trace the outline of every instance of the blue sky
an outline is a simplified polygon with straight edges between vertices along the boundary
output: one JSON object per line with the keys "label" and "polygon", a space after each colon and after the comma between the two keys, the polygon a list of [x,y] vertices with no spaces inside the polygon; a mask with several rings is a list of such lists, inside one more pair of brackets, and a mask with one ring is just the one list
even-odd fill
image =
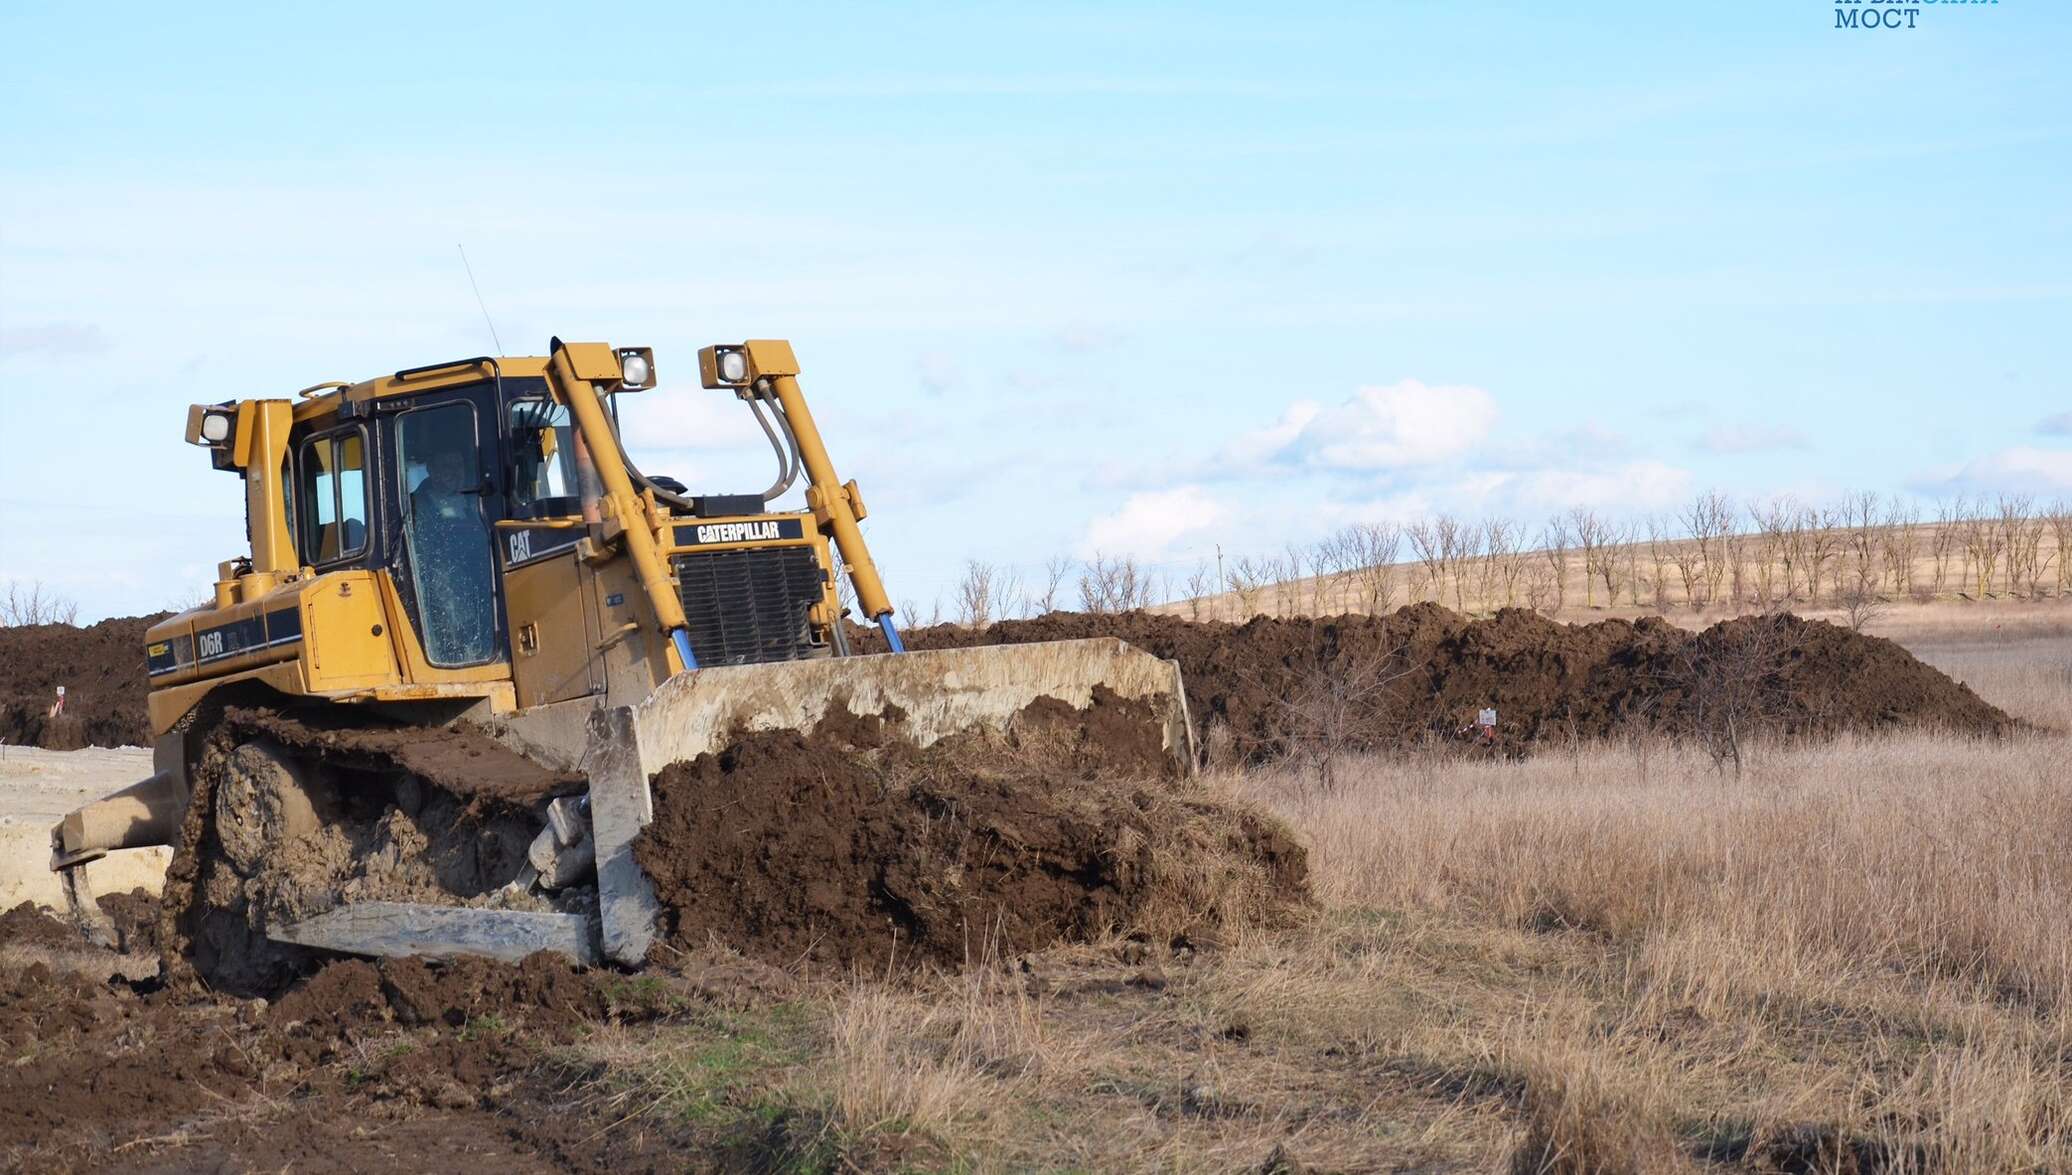
{"label": "blue sky", "polygon": [[491,349],[455,247],[464,242],[507,353],[539,353],[550,335],[656,346],[664,387],[641,400],[631,427],[644,467],[714,491],[762,486],[770,461],[752,422],[695,385],[695,347],[745,337],[791,337],[842,474],[859,479],[874,512],[867,529],[896,599],[929,607],[973,557],[1033,570],[1052,554],[1133,553],[1178,576],[1213,552],[1266,554],[1350,520],[1445,510],[1536,520],[1577,502],[1637,515],[1715,488],[1738,494],[2072,492],[2072,7],[2038,0],[1924,7],[1913,30],[1837,31],[1831,3],[1755,0],[1748,3],[842,6],[298,6],[248,20],[217,11],[9,4],[0,13],[0,379],[0,578],[41,579],[98,617],[194,599],[241,542],[237,487],[178,439],[188,402],[273,394]]}

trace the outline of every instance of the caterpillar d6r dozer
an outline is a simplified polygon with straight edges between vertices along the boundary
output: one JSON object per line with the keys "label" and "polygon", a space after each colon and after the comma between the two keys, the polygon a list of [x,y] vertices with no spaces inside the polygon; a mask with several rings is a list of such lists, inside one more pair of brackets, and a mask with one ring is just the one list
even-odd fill
{"label": "caterpillar d6r dozer", "polygon": [[[666,765],[722,750],[737,731],[812,728],[837,708],[874,716],[918,745],[982,729],[1001,732],[1045,696],[1078,708],[1110,695],[1154,727],[1179,771],[1192,769],[1191,737],[1177,667],[1112,639],[907,653],[858,525],[866,512],[855,482],[840,482],[800,390],[792,347],[771,339],[701,350],[702,386],[739,398],[777,452],[778,476],[762,493],[691,495],[680,482],[636,470],[617,434],[619,397],[658,393],[649,350],[554,340],[547,356],[472,359],[189,410],[186,439],[244,482],[250,553],[222,564],[211,602],[156,624],[146,637],[155,774],[69,815],[53,830],[53,860],[76,915],[90,924],[97,914],[80,866],[115,849],[173,845],[164,915],[201,979],[231,991],[263,992],[325,953],[521,956],[548,949],[588,962],[640,963],[655,936],[656,901],[632,845],[653,811],[652,778]],[[840,577],[891,653],[850,655]],[[770,509],[803,478],[803,510]]]}

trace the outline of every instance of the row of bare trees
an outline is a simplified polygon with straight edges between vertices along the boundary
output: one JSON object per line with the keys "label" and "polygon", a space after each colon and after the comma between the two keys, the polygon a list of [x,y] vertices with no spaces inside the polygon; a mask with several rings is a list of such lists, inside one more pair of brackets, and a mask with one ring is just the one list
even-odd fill
{"label": "row of bare trees", "polygon": [[9,581],[0,593],[0,627],[76,623],[78,609],[76,603],[69,598],[49,590],[39,581]]}
{"label": "row of bare trees", "polygon": [[1763,610],[1802,605],[1835,606],[1855,613],[1894,599],[2072,596],[2072,505],[2015,494],[1940,501],[1926,513],[1910,499],[1862,491],[1821,506],[1783,496],[1743,501],[1708,491],[1675,511],[1623,517],[1583,507],[1556,514],[1534,529],[1500,516],[1474,520],[1443,513],[1412,522],[1351,524],[1313,543],[1288,545],[1278,554],[1204,560],[1178,574],[1127,556],[1051,560],[1027,581],[1013,569],[972,560],[949,605],[922,612],[905,604],[909,624],[949,621],[970,625],[1067,608],[1102,614],[1179,600],[1196,620],[1271,614],[1375,613],[1426,599],[1471,612],[1518,606],[1550,613],[1576,606]]}

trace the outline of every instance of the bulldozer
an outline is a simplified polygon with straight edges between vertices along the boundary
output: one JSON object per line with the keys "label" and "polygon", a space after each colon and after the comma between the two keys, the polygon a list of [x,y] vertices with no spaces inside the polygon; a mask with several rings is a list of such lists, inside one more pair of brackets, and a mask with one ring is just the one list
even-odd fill
{"label": "bulldozer", "polygon": [[[733,396],[759,423],[777,462],[771,485],[748,493],[692,493],[679,480],[638,470],[620,439],[621,400],[661,392],[651,349],[552,340],[544,357],[476,357],[265,397],[189,406],[185,439],[243,482],[248,551],[220,564],[210,599],[147,630],[145,654],[153,774],[65,817],[52,831],[52,862],[73,913],[93,930],[98,915],[83,866],[115,850],[171,846],[165,906],[182,952],[204,983],[258,994],[327,956],[483,956],[512,960],[547,950],[590,965],[641,965],[655,942],[659,906],[632,848],[654,812],[653,780],[666,765],[721,751],[743,731],[811,729],[838,710],[875,717],[917,746],[972,733],[1010,736],[1020,713],[1045,697],[1084,709],[1098,697],[1124,700],[1184,773],[1194,769],[1193,737],[1177,665],[1112,639],[908,652],[859,524],[868,516],[857,482],[840,480],[801,390],[794,348],[780,339],[707,346],[697,353],[702,391]],[[853,648],[874,626],[885,652]],[[797,486],[803,508],[775,508]]]}

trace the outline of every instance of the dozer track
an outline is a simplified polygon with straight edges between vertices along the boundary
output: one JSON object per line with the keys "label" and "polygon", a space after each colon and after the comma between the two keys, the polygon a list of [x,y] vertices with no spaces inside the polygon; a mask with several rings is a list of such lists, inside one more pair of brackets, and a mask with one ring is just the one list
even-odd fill
{"label": "dozer track", "polygon": [[[296,924],[344,905],[385,899],[498,906],[532,912],[552,912],[553,898],[524,893],[529,846],[547,824],[546,809],[555,797],[582,793],[582,777],[542,766],[471,728],[397,725],[341,706],[303,712],[232,708],[208,732],[190,776],[193,792],[178,837],[164,897],[173,953],[185,951],[204,982],[239,994],[270,990],[312,956],[294,941]],[[572,892],[560,903],[583,904]]]}

